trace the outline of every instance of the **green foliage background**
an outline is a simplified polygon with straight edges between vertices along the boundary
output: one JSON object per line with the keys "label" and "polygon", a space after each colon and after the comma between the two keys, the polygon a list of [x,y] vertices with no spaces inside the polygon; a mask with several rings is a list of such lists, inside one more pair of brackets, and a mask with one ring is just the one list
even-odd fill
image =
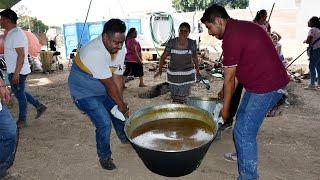
{"label": "green foliage background", "polygon": [[18,26],[26,30],[30,28],[30,31],[34,33],[46,32],[47,31],[49,27],[42,22],[43,21],[36,19],[38,18],[27,16],[20,16],[18,22]]}
{"label": "green foliage background", "polygon": [[179,12],[191,12],[197,10],[204,10],[210,5],[214,3],[218,4],[222,6],[235,9],[236,8],[244,9],[244,8],[248,7],[249,3],[249,0],[172,0],[173,8],[174,8]]}

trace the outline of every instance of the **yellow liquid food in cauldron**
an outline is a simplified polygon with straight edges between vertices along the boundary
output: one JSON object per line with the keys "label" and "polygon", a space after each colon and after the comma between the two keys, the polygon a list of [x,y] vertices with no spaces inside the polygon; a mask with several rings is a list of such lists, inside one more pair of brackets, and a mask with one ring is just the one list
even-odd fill
{"label": "yellow liquid food in cauldron", "polygon": [[213,137],[213,131],[212,127],[201,121],[190,119],[184,119],[181,118],[177,119],[167,119],[152,121],[144,124],[136,128],[132,133],[131,138],[134,143],[146,148],[150,149],[166,151],[175,151],[188,150],[193,149],[202,145],[210,141]]}

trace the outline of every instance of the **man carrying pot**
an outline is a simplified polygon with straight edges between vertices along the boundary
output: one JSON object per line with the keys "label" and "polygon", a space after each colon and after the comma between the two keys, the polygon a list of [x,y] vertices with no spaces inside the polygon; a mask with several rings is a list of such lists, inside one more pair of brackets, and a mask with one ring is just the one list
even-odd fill
{"label": "man carrying pot", "polygon": [[224,120],[228,119],[231,99],[238,81],[243,85],[246,90],[243,97],[240,105],[237,111],[235,126],[233,132],[234,140],[238,161],[239,180],[248,179],[259,179],[258,170],[257,172],[258,162],[257,143],[256,138],[260,127],[264,119],[266,112],[275,105],[282,96],[283,88],[288,84],[289,79],[269,36],[262,28],[252,22],[236,20],[229,17],[226,9],[216,4],[214,4],[205,10],[200,22],[204,23],[208,30],[208,33],[218,39],[222,40],[222,47],[224,54],[224,102],[221,114]]}
{"label": "man carrying pot", "polygon": [[[105,23],[103,31],[101,35],[91,41],[79,50],[72,65],[68,81],[70,92],[75,104],[79,109],[87,114],[96,128],[96,146],[100,164],[104,169],[111,170],[115,169],[116,167],[111,156],[110,142],[111,124],[112,123],[115,129],[117,135],[122,143],[128,143],[124,130],[124,122],[117,118],[117,115],[122,115],[128,112],[127,106],[123,100],[122,94],[123,88],[123,83],[122,75],[124,71],[124,61],[126,50],[123,45],[125,38],[125,33],[126,27],[124,22],[119,19],[111,19]],[[113,111],[115,109],[118,111]]]}

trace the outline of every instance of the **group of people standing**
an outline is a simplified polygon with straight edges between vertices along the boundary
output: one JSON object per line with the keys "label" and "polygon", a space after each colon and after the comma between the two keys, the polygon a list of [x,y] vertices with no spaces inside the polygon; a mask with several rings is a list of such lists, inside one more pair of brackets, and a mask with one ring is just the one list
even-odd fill
{"label": "group of people standing", "polygon": [[[231,99],[238,84],[241,84],[246,91],[238,108],[234,130],[234,138],[239,170],[239,179],[258,179],[258,157],[256,137],[267,111],[274,106],[282,96],[283,89],[289,81],[286,71],[268,33],[258,25],[251,22],[232,19],[223,7],[214,4],[205,11],[201,20],[208,29],[209,34],[221,40],[224,54],[224,72],[225,76],[223,94],[224,103],[221,113],[224,120],[230,119]],[[109,171],[116,168],[111,156],[110,141],[111,122],[113,124],[119,139],[123,143],[127,143],[123,128],[124,122],[116,118],[111,111],[115,106],[119,108],[119,112],[125,115],[129,109],[125,103],[122,95],[124,83],[119,76],[126,75],[123,66],[125,57],[135,57],[126,63],[130,72],[137,70],[136,74],[141,74],[141,54],[139,45],[134,40],[136,36],[136,30],[129,30],[129,36],[125,37],[125,23],[118,19],[111,19],[105,25],[102,35],[90,42],[80,50],[72,66],[68,81],[70,91],[76,106],[87,114],[96,127],[96,137],[97,151],[101,166]],[[176,103],[184,103],[190,92],[191,84],[196,81],[196,76],[200,75],[199,71],[196,45],[195,41],[188,38],[190,26],[187,22],[179,25],[179,36],[169,41],[160,59],[159,69],[155,76],[156,77],[162,74],[162,67],[167,57],[171,57],[167,72],[167,81],[170,85],[172,101]],[[132,54],[124,53],[130,50]],[[140,86],[144,83],[140,80]],[[125,43],[127,48],[123,47]]]}
{"label": "group of people standing", "polygon": [[[238,180],[253,179],[259,179],[258,170],[258,163],[257,134],[266,114],[278,101],[282,96],[289,79],[275,46],[270,37],[270,26],[266,21],[267,13],[259,10],[254,22],[237,20],[230,17],[224,7],[214,4],[205,10],[201,21],[206,27],[210,35],[222,41],[224,73],[224,85],[219,94],[224,101],[220,114],[226,123],[232,124],[233,117],[236,113],[236,119],[233,132],[239,175]],[[124,131],[125,118],[128,114],[129,108],[123,98],[124,77],[132,75],[140,78],[139,86],[144,88],[142,58],[140,44],[134,39],[138,36],[136,29],[131,28],[126,36],[126,25],[121,19],[111,19],[105,23],[102,34],[90,42],[79,50],[72,65],[68,79],[68,84],[71,96],[75,105],[89,117],[96,129],[96,149],[102,169],[112,170],[116,168],[111,155],[110,139],[111,127],[113,126],[121,143],[129,143]],[[188,38],[190,26],[187,22],[179,25],[179,36],[169,41],[160,59],[159,70],[153,77],[161,76],[163,66],[167,57],[171,57],[167,72],[167,81],[170,85],[172,103],[185,103],[190,93],[191,86],[200,74],[196,42]],[[21,29],[16,26],[17,15],[11,10],[5,10],[0,13],[1,17],[1,24],[8,32],[5,43],[5,55],[6,61],[15,62],[8,66],[12,89],[19,102],[19,122],[25,122],[26,118],[25,110],[27,101],[33,104],[37,109],[37,118],[45,111],[46,107],[24,91],[26,77],[30,72],[27,67],[26,58],[27,47],[25,37],[21,35]],[[16,126],[8,109],[4,105],[0,111],[0,177],[3,176],[12,163],[16,140]],[[305,42],[313,45],[310,61],[320,53],[320,40],[319,46],[314,43],[316,35],[319,31],[318,19],[309,21],[309,26],[314,28]],[[0,96],[4,103],[9,100],[9,92],[0,79]],[[245,91],[241,103],[240,98],[244,87]],[[319,64],[314,59],[313,67]],[[314,83],[314,78],[310,84]]]}

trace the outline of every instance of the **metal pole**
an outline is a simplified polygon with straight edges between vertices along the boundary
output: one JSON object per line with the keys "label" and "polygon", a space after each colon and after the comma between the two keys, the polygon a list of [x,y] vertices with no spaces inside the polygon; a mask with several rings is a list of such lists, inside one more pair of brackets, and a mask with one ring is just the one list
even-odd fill
{"label": "metal pole", "polygon": [[300,58],[307,50],[308,49],[305,50],[297,57],[288,65],[286,67],[287,70],[298,58]]}
{"label": "metal pole", "polygon": [[83,37],[84,31],[87,21],[87,20],[89,14],[92,1],[93,0],[90,0],[89,6],[87,12],[85,20],[84,25],[82,29],[81,36],[80,37],[80,41],[78,42],[77,49],[80,49],[81,47],[81,42]]}
{"label": "metal pole", "polygon": [[274,2],[271,10],[271,11],[269,15],[268,21],[267,22],[269,23],[271,17],[275,4]]}
{"label": "metal pole", "polygon": [[254,17],[252,13],[252,11],[250,7],[251,6],[248,6],[252,19],[254,19]]}

